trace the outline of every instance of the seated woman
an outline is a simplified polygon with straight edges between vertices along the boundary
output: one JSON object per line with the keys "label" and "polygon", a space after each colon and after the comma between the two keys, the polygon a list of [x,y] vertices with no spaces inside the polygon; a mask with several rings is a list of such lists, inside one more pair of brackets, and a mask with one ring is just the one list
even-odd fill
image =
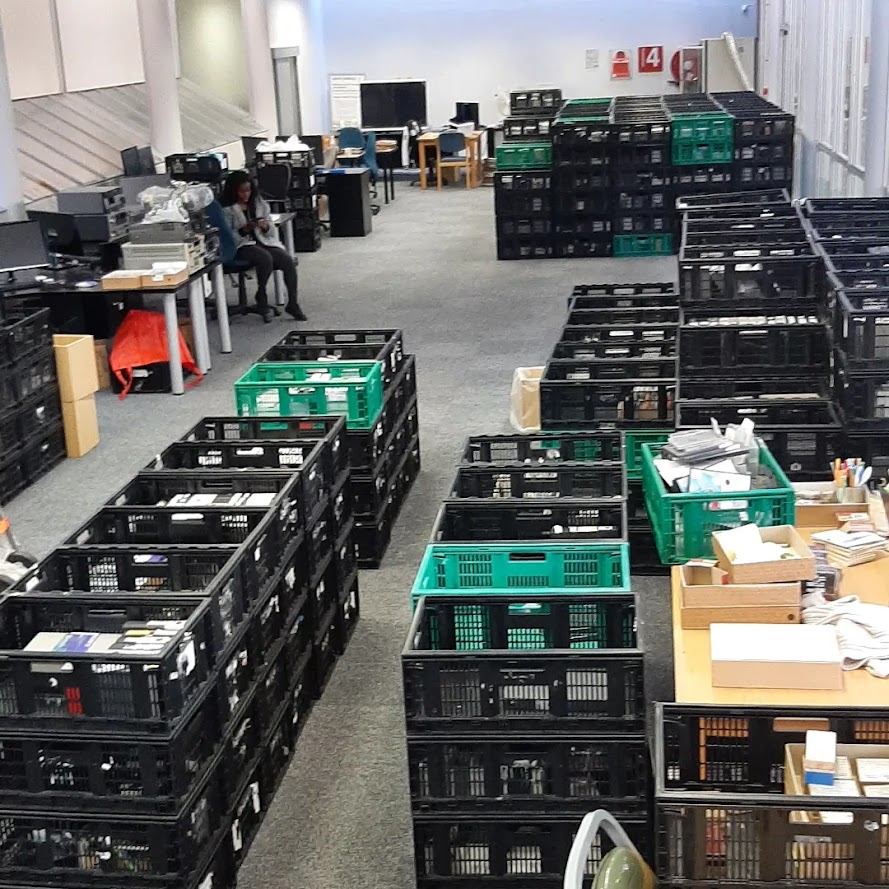
{"label": "seated woman", "polygon": [[287,312],[297,321],[307,320],[298,302],[298,281],[295,261],[285,250],[270,219],[270,207],[254,189],[249,173],[242,170],[235,170],[229,174],[224,183],[222,201],[225,215],[234,233],[236,244],[236,258],[248,262],[255,268],[258,280],[256,301],[266,323],[271,321],[273,312],[269,305],[267,286],[274,271],[282,270],[288,293]]}

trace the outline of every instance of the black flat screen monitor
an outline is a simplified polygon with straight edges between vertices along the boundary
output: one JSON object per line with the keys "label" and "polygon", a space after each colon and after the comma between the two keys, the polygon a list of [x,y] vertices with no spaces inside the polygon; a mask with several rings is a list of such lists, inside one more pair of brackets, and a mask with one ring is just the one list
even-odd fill
{"label": "black flat screen monitor", "polygon": [[138,153],[140,161],[140,171],[141,175],[149,175],[157,172],[157,166],[154,159],[152,150],[150,146],[146,146],[138,149]]}
{"label": "black flat screen monitor", "polygon": [[38,221],[25,221],[0,224],[0,272],[9,272],[46,267],[51,265],[41,226]]}
{"label": "black flat screen monitor", "polygon": [[135,146],[129,148],[123,149],[120,153],[124,176],[133,176],[140,175],[142,171],[141,166],[141,159],[139,155],[139,149]]}
{"label": "black flat screen monitor", "polygon": [[466,123],[473,122],[477,128],[479,124],[479,103],[465,102],[457,102],[453,121],[456,123]]}
{"label": "black flat screen monitor", "polygon": [[361,82],[361,104],[362,126],[366,128],[402,128],[410,121],[417,121],[422,127],[427,125],[426,81],[396,81],[392,82]]}
{"label": "black flat screen monitor", "polygon": [[267,137],[249,136],[242,136],[241,140],[244,153],[244,163],[247,167],[252,166],[255,160],[256,150],[257,146],[263,142],[268,141]]}
{"label": "black flat screen monitor", "polygon": [[29,218],[40,225],[47,248],[49,252],[69,256],[83,256],[83,247],[73,214],[43,211],[28,211]]}

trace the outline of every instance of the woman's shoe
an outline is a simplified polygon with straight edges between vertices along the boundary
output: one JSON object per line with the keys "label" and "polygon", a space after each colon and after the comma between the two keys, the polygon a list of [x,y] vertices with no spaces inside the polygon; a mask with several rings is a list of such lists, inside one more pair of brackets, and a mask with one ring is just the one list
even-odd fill
{"label": "woman's shoe", "polygon": [[287,306],[286,309],[287,313],[291,315],[297,322],[307,321],[308,319],[297,302],[296,304]]}
{"label": "woman's shoe", "polygon": [[265,324],[270,324],[275,316],[275,311],[271,308],[266,308],[262,314],[262,318]]}

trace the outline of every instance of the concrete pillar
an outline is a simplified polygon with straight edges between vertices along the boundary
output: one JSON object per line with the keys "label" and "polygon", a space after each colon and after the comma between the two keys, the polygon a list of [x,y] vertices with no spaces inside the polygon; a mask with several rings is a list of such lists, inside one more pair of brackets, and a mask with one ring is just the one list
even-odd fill
{"label": "concrete pillar", "polygon": [[869,77],[867,96],[867,110],[864,159],[865,174],[864,187],[866,196],[882,196],[885,192],[886,159],[889,148],[887,137],[887,117],[889,113],[889,0],[872,0],[871,11]]}
{"label": "concrete pillar", "polygon": [[148,97],[151,122],[151,145],[156,155],[164,156],[184,151],[178,88],[176,76],[177,68],[172,29],[175,23],[171,21],[169,4],[163,0],[137,0],[145,81]]}
{"label": "concrete pillar", "polygon": [[0,211],[3,221],[13,221],[24,218],[22,181],[18,161],[16,138],[16,133],[10,89],[5,48],[2,31],[0,27]]}
{"label": "concrete pillar", "polygon": [[272,136],[278,133],[276,98],[269,32],[268,13],[265,0],[241,0],[242,17],[248,70],[250,112],[255,121]]}

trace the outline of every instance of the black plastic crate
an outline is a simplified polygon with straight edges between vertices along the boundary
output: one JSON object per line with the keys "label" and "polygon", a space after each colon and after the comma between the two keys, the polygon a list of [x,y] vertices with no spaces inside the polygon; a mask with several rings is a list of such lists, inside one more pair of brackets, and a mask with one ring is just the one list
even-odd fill
{"label": "black plastic crate", "polygon": [[735,143],[735,164],[742,168],[748,166],[755,167],[761,165],[792,167],[793,159],[793,141],[779,140],[775,141],[753,141],[743,144]]}
{"label": "black plastic crate", "polygon": [[686,197],[677,198],[677,209],[700,211],[710,209],[718,209],[756,206],[760,208],[764,205],[788,205],[790,201],[790,194],[786,189],[771,188],[750,192],[732,192],[708,194],[691,194]]}
{"label": "black plastic crate", "polygon": [[349,451],[345,418],[342,414],[333,416],[257,418],[245,417],[205,417],[181,437],[180,441],[233,441],[270,439],[285,440],[326,439],[331,479],[337,479],[349,466]]}
{"label": "black plastic crate", "polygon": [[310,583],[308,595],[308,612],[315,627],[321,626],[327,614],[336,605],[338,598],[339,585],[337,567],[332,554],[330,552],[318,566]]}
{"label": "black plastic crate", "polygon": [[510,96],[510,113],[514,116],[522,116],[535,115],[544,116],[548,115],[552,117],[560,110],[562,103],[562,90],[553,88],[542,88],[538,89],[511,91]]}
{"label": "black plastic crate", "polygon": [[44,350],[52,347],[53,343],[49,309],[42,308],[34,310],[23,307],[9,307],[3,309],[0,325],[0,365],[14,365],[36,350]]}
{"label": "black plastic crate", "polygon": [[801,205],[806,215],[814,220],[814,225],[819,222],[818,216],[826,215],[835,215],[840,214],[848,219],[851,214],[862,214],[885,217],[889,212],[889,197],[854,197],[850,198],[829,198],[805,199]]}
{"label": "black plastic crate", "polygon": [[835,266],[833,272],[831,280],[836,282],[838,289],[868,291],[889,289],[889,270],[871,269],[846,270]]}
{"label": "black plastic crate", "polygon": [[738,422],[748,416],[757,426],[830,426],[836,421],[832,408],[832,396],[828,379],[805,378],[789,379],[768,379],[724,380],[682,380],[677,405],[678,425],[682,427],[709,426],[711,416],[721,424]]}
{"label": "black plastic crate", "polygon": [[515,237],[534,236],[542,236],[549,235],[552,230],[552,223],[548,216],[523,218],[517,217],[498,217],[496,223],[497,239],[507,239]]}
{"label": "black plastic crate", "polygon": [[30,485],[46,474],[67,456],[64,433],[61,422],[56,421],[24,443],[19,456],[26,481]]}
{"label": "black plastic crate", "polygon": [[531,171],[499,171],[494,174],[495,202],[495,208],[500,206],[498,202],[502,199],[506,199],[513,195],[524,194],[548,195],[551,187],[551,174],[547,171],[529,170]]}
{"label": "black plastic crate", "polygon": [[7,368],[0,377],[0,409],[6,411],[24,403],[28,399],[44,392],[48,388],[57,388],[57,382],[54,356],[51,346],[16,360],[15,364]]}
{"label": "black plastic crate", "polygon": [[788,218],[787,225],[779,229],[757,229],[733,232],[729,230],[710,232],[702,231],[689,224],[683,226],[682,256],[717,260],[732,258],[738,249],[750,249],[752,259],[764,261],[777,257],[797,257],[806,258],[815,256],[815,248],[810,243],[799,219]]}
{"label": "black plastic crate", "polygon": [[[607,300],[600,305],[597,301],[589,308],[585,299],[570,309],[566,321],[566,334],[569,327],[577,328],[611,326],[614,330],[637,325],[664,325],[676,327],[679,323],[679,315],[678,300],[664,305],[659,301],[649,306],[643,301],[633,301],[632,304],[617,306],[609,305]],[[564,335],[560,339],[576,338]]]}
{"label": "black plastic crate", "polygon": [[407,733],[412,739],[443,732],[453,739],[485,733],[554,731],[644,732],[645,709],[641,650],[637,646],[634,597],[630,594],[583,597],[425,597],[419,601],[402,655]]}
{"label": "black plastic crate", "polygon": [[675,210],[669,209],[662,210],[620,210],[615,213],[613,225],[613,231],[615,235],[624,234],[640,234],[675,233],[678,227],[678,218]]}
{"label": "black plastic crate", "polygon": [[[670,166],[670,143],[668,139],[666,142],[659,142],[640,144],[629,142],[616,142],[613,148],[612,159],[612,165],[622,171],[640,168],[659,168]],[[671,182],[676,173],[670,172]]]}
{"label": "black plastic crate", "polygon": [[655,305],[678,306],[678,290],[675,284],[667,282],[662,283],[624,284],[597,284],[575,285],[568,300],[569,312],[575,309],[620,308]]}
{"label": "black plastic crate", "polygon": [[615,381],[642,382],[648,380],[670,380],[676,377],[676,354],[663,357],[644,354],[637,357],[605,352],[607,353],[600,358],[587,357],[581,358],[560,358],[554,355],[547,364],[544,378],[553,381],[568,381],[582,383],[595,383]]}
{"label": "black plastic crate", "polygon": [[227,441],[180,441],[172,444],[148,464],[143,471],[172,473],[174,477],[184,471],[223,472],[250,470],[252,474],[291,472],[299,475],[302,492],[302,519],[308,521],[325,497],[334,480],[330,475],[330,462],[327,458],[325,441],[308,438],[278,440],[270,439]]}
{"label": "black plastic crate", "polygon": [[28,486],[29,482],[24,471],[24,465],[21,459],[21,451],[19,449],[6,453],[0,461],[0,502],[8,503]]}
{"label": "black plastic crate", "polygon": [[551,128],[554,116],[514,117],[505,118],[502,125],[505,142],[517,142],[525,141],[540,142],[548,140],[551,136]]}
{"label": "black plastic crate", "polygon": [[294,232],[294,246],[295,252],[315,252],[321,248],[322,242],[320,228],[316,228],[314,232],[301,230]]}
{"label": "black plastic crate", "polygon": [[592,242],[611,245],[612,222],[610,218],[587,215],[580,213],[556,213],[553,218],[552,228],[558,240],[581,241],[588,238]]}
{"label": "black plastic crate", "polygon": [[552,239],[548,236],[518,236],[507,238],[497,238],[497,260],[505,260],[538,259],[550,258],[554,256]]}
{"label": "black plastic crate", "polygon": [[544,191],[511,191],[499,193],[495,193],[495,213],[498,218],[505,217],[544,217],[551,212],[551,196],[548,188]]}
{"label": "black plastic crate", "polygon": [[607,809],[613,814],[638,814],[646,810],[650,784],[650,766],[647,745],[643,737],[609,736],[510,735],[499,737],[480,737],[454,740],[448,737],[408,738],[408,762],[412,808],[415,815],[449,813],[460,814],[545,814],[587,813],[593,805]]}
{"label": "black plastic crate", "polygon": [[671,566],[662,564],[657,548],[650,522],[638,523],[635,527],[631,524],[629,533],[630,565],[631,576],[644,576],[669,577],[671,572]]}
{"label": "black plastic crate", "polygon": [[889,479],[889,436],[875,436],[866,432],[862,433],[846,432],[843,439],[842,455],[852,455],[859,456],[868,465],[873,467],[873,476],[878,479],[883,478]]}
{"label": "black plastic crate", "polygon": [[850,431],[865,431],[880,432],[889,431],[889,368],[879,373],[870,372],[866,377],[853,374],[846,369],[845,356],[837,349],[838,365],[836,383],[838,400],[845,424]]}
{"label": "black plastic crate", "polygon": [[612,256],[613,248],[611,234],[605,236],[587,237],[579,235],[559,234],[555,236],[554,255],[560,258],[606,258]]}
{"label": "black plastic crate", "polygon": [[331,490],[329,504],[337,534],[341,534],[344,528],[351,525],[353,514],[351,480],[351,472],[345,472]]}
{"label": "black plastic crate", "polygon": [[390,382],[401,368],[406,357],[403,344],[403,335],[401,329],[381,329],[303,330],[292,330],[263,356],[259,361],[313,361],[324,356],[352,360],[366,359],[379,361],[382,365],[385,381]]}
{"label": "black plastic crate", "polygon": [[[202,693],[211,661],[214,612],[210,598],[180,602],[168,597],[99,597],[30,592],[9,596],[0,605],[0,645],[4,649],[0,681],[0,715],[7,727],[60,728],[70,731],[84,727],[118,727],[133,731],[149,725],[175,727]],[[172,621],[155,646],[140,646],[124,639],[127,630],[150,621]]]}
{"label": "black plastic crate", "polygon": [[612,194],[616,194],[625,189],[653,192],[668,189],[675,191],[676,178],[673,173],[674,168],[668,164],[613,165],[610,170],[611,178],[607,184],[612,190]]}
{"label": "black plastic crate", "polygon": [[35,438],[57,431],[61,422],[61,406],[58,390],[54,385],[36,394],[22,405],[0,419],[0,445],[4,451]]}
{"label": "black plastic crate", "polygon": [[810,375],[829,375],[831,364],[831,348],[826,324],[814,314],[734,315],[730,317],[684,312],[679,339],[679,364],[683,380],[693,377],[703,378],[788,376],[797,378]]}
{"label": "black plastic crate", "polygon": [[344,589],[349,579],[358,570],[357,555],[354,538],[354,521],[350,521],[348,525],[341,531],[336,543],[333,556],[337,577],[337,585],[340,590]]}
{"label": "black plastic crate", "polygon": [[672,168],[672,183],[677,196],[677,205],[688,196],[704,194],[708,196],[715,193],[732,191],[736,184],[734,180],[734,172],[730,164],[710,166],[705,165],[695,166],[680,166]]}
{"label": "black plastic crate", "polygon": [[[733,242],[748,235],[770,231],[784,234],[790,227],[799,228],[799,219],[794,215],[770,212],[759,214],[747,212],[753,208],[744,208],[744,213],[727,213],[723,216],[723,211],[718,210],[714,213],[684,213],[684,226],[691,237],[701,234],[725,233],[726,240]],[[800,229],[801,236],[805,238],[805,233]]]}
{"label": "black plastic crate", "polygon": [[555,166],[552,175],[552,206],[567,212],[574,212],[574,205],[565,201],[581,197],[585,202],[583,206],[603,208],[602,213],[611,208],[612,200],[608,189],[611,183],[611,173],[605,159],[600,163],[590,162],[589,157],[585,161],[573,158],[570,154],[563,152],[564,162]]}
{"label": "black plastic crate", "polygon": [[581,465],[553,464],[541,467],[471,465],[459,467],[448,498],[522,499],[531,500],[565,498],[626,498],[624,474],[610,462],[598,464],[591,462]]}
{"label": "black plastic crate", "polygon": [[311,655],[310,667],[313,679],[315,700],[320,698],[332,674],[339,651],[337,640],[337,621],[338,605],[334,603],[320,622],[317,627]]}
{"label": "black plastic crate", "polygon": [[[582,816],[524,819],[462,816],[415,817],[413,824],[417,889],[442,889],[453,886],[487,886],[497,889],[532,885],[541,889],[563,889],[565,865]],[[650,827],[643,817],[621,818],[619,822],[643,857],[650,858]],[[587,874],[594,875],[605,855],[614,847],[607,836],[603,836],[591,849],[587,865]]]}
{"label": "black plastic crate", "polygon": [[357,570],[351,577],[341,592],[334,627],[334,642],[338,656],[343,655],[356,628],[360,615],[360,596]]}
{"label": "black plastic crate", "polygon": [[302,618],[311,620],[311,613],[307,606],[310,591],[307,564],[304,552],[300,550],[295,553],[290,565],[273,584],[267,597],[259,603],[252,616],[249,633],[249,644],[253,653],[254,664],[260,669],[274,656],[276,645],[281,639],[286,629]]}
{"label": "black plastic crate", "polygon": [[[615,335],[614,341],[585,340],[560,341],[556,345],[551,356],[553,360],[600,363],[605,361],[630,362],[658,362],[669,359],[673,361],[675,373],[675,364],[677,345],[674,332],[673,339],[656,340],[635,338],[635,336],[624,338]],[[621,330],[614,333],[619,334],[629,332]]]}
{"label": "black plastic crate", "polygon": [[541,423],[544,428],[572,430],[587,427],[592,424],[628,421],[649,423],[660,427],[673,426],[676,379],[630,380],[623,382],[617,380],[582,382],[569,379],[562,369],[550,363],[540,384]]}
{"label": "black plastic crate", "polygon": [[[656,189],[635,189],[629,188],[615,189],[613,197],[613,204],[617,213],[621,214],[634,212],[670,214],[672,219],[677,220],[677,212],[675,208],[675,197],[671,187],[663,187]],[[676,228],[676,221],[672,227]]]}
{"label": "black plastic crate", "polygon": [[525,435],[511,434],[488,436],[472,436],[466,441],[461,462],[465,465],[486,464],[538,464],[604,461],[623,462],[621,434],[615,430],[602,430],[586,433],[541,433]]}
{"label": "black plastic crate", "polygon": [[354,539],[358,563],[361,568],[379,568],[391,539],[392,523],[391,517],[394,511],[393,500],[390,494],[387,502],[376,516],[356,519],[354,534]]}

